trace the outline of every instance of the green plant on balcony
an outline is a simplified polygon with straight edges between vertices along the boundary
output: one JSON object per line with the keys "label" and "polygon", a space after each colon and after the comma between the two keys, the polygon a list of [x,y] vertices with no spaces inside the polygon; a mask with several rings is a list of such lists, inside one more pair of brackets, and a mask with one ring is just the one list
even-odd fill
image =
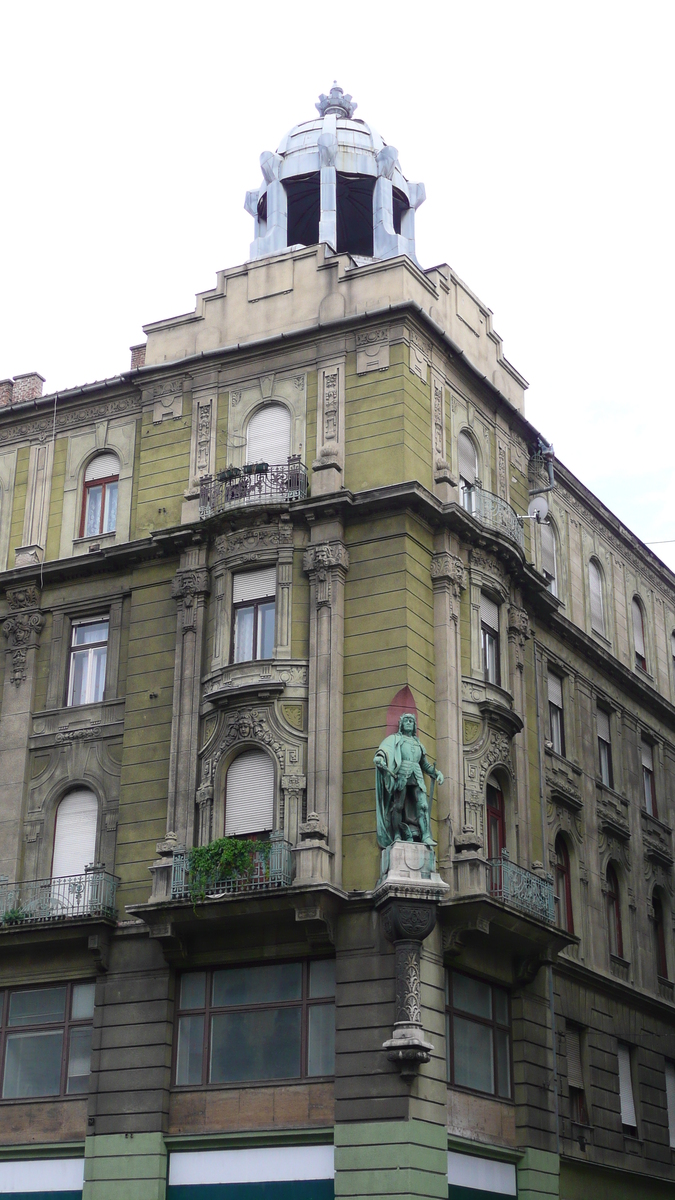
{"label": "green plant on balcony", "polygon": [[29,914],[27,910],[19,907],[8,909],[4,914],[2,918],[2,925],[9,926],[20,924],[28,918]]}
{"label": "green plant on balcony", "polygon": [[249,875],[253,872],[257,858],[268,866],[272,844],[268,841],[224,837],[214,841],[207,846],[195,847],[189,852],[188,867],[190,879],[190,890],[193,901],[203,901],[214,883],[221,880]]}

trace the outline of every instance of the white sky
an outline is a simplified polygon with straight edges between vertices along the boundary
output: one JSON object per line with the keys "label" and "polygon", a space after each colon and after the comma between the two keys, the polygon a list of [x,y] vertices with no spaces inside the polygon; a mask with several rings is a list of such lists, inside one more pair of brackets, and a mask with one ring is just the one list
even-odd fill
{"label": "white sky", "polygon": [[[314,101],[335,79],[355,97],[359,114],[398,148],[404,174],[426,183],[427,201],[417,214],[417,253],[424,267],[447,261],[493,311],[506,355],[530,382],[526,415],[554,443],[558,454],[642,539],[675,538],[673,368],[668,358],[674,324],[673,123],[673,2],[488,0],[344,5],[309,2],[237,4],[143,0],[91,3],[0,0],[0,378],[38,369],[50,392],[128,369],[130,344],[143,340],[142,323],[193,309],[195,292],[214,286],[216,270],[246,260],[253,223],[242,208],[245,190],[259,186],[259,152],[275,148],[287,128],[314,115]],[[675,545],[653,547],[674,568]]]}

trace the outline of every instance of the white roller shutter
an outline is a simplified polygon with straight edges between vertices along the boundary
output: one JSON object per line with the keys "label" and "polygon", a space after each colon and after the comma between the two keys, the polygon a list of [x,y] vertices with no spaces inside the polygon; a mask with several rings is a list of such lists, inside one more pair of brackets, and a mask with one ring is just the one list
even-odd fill
{"label": "white roller shutter", "polygon": [[465,432],[460,432],[458,439],[458,449],[459,471],[460,476],[469,484],[474,484],[477,476],[477,460],[475,448],[469,436]]}
{"label": "white roller shutter", "polygon": [[568,1071],[568,1085],[579,1090],[583,1090],[583,1079],[581,1061],[580,1035],[579,1030],[568,1026],[566,1032],[567,1067]]}
{"label": "white roller shutter", "polygon": [[553,579],[556,579],[556,563],[555,536],[552,527],[548,524],[542,524],[540,527],[541,536],[542,566],[543,571]]}
{"label": "white roller shutter", "polygon": [[89,464],[85,473],[85,482],[89,482],[114,476],[118,476],[120,467],[119,460],[115,454],[111,453],[107,453],[96,456]]}
{"label": "white roller shutter", "polygon": [[260,570],[236,574],[233,579],[233,604],[269,597],[274,597],[276,592],[276,567],[272,566]]}
{"label": "white roller shutter", "polygon": [[632,1081],[630,1057],[630,1051],[627,1045],[619,1044],[617,1049],[619,1069],[620,1097],[622,1124],[631,1127],[637,1127]]}
{"label": "white roller shutter", "polygon": [[596,563],[592,559],[589,564],[590,603],[591,611],[591,626],[594,631],[604,635],[605,630],[603,600],[602,585],[602,580],[600,570]]}
{"label": "white roller shutter", "polygon": [[484,593],[481,593],[480,611],[481,613],[481,623],[485,625],[497,634],[499,633],[499,606]]}
{"label": "white roller shutter", "polygon": [[642,765],[653,773],[653,747],[648,743],[642,740],[641,747],[641,751]]}
{"label": "white roller shutter", "polygon": [[263,751],[248,751],[238,756],[227,771],[226,796],[225,837],[270,830],[273,828],[274,796],[274,765],[271,758]]}
{"label": "white roller shutter", "polygon": [[548,678],[548,696],[549,702],[561,709],[563,708],[563,703],[562,680],[559,676],[549,673]]}
{"label": "white roller shutter", "polygon": [[637,599],[633,599],[632,606],[635,652],[643,658],[646,658],[644,635],[644,630],[642,609]]}
{"label": "white roller shutter", "polygon": [[251,463],[264,461],[272,465],[284,465],[290,454],[290,413],[284,405],[271,404],[255,413],[249,423],[247,433],[247,462]]}
{"label": "white roller shutter", "polygon": [[52,878],[83,874],[85,867],[95,861],[95,851],[98,805],[95,795],[89,789],[77,789],[66,796],[61,802],[57,811],[52,870]]}
{"label": "white roller shutter", "polygon": [[610,719],[608,714],[601,709],[597,709],[596,717],[597,721],[597,727],[598,737],[607,743],[611,743],[610,728]]}
{"label": "white roller shutter", "polygon": [[666,1085],[667,1105],[669,1129],[669,1142],[671,1148],[675,1148],[675,1064],[672,1062],[666,1062],[665,1067]]}

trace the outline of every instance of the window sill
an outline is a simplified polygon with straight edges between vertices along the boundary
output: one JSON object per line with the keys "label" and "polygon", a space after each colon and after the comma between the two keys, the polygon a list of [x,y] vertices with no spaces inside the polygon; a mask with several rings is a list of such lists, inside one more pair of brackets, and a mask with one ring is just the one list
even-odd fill
{"label": "window sill", "polygon": [[629,982],[630,965],[630,961],[610,953],[610,970],[613,975],[625,982]]}
{"label": "window sill", "polygon": [[331,1074],[322,1076],[308,1076],[255,1080],[239,1081],[223,1083],[172,1085],[170,1089],[171,1093],[180,1094],[198,1092],[214,1092],[247,1089],[254,1089],[297,1086],[305,1086],[317,1083],[334,1083],[335,1076]]}
{"label": "window sill", "polygon": [[117,530],[103,534],[73,539],[73,556],[79,556],[115,545],[117,541]]}
{"label": "window sill", "polygon": [[27,1097],[5,1098],[0,1097],[0,1108],[7,1106],[13,1106],[19,1104],[51,1104],[64,1101],[70,1102],[79,1101],[87,1101],[90,1093],[88,1088],[87,1091],[73,1094]]}
{"label": "window sill", "polygon": [[447,1088],[458,1093],[476,1096],[482,1099],[496,1102],[502,1104],[515,1105],[515,1100],[511,1097],[506,1097],[498,1096],[493,1093],[489,1093],[452,1083],[447,1081]]}

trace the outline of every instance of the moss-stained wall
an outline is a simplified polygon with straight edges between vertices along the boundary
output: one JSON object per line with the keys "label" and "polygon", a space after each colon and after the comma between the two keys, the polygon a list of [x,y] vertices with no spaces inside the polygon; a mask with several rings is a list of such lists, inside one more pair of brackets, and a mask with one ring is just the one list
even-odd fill
{"label": "moss-stained wall", "polygon": [[59,558],[66,463],[68,447],[68,438],[58,438],[55,442],[53,464],[49,516],[45,556],[46,560]]}
{"label": "moss-stained wall", "polygon": [[8,555],[8,569],[14,568],[15,550],[22,545],[24,516],[26,500],[30,450],[30,446],[23,446],[18,449],[13,500],[10,537]]}
{"label": "moss-stained wall", "polygon": [[182,504],[189,481],[191,422],[191,407],[186,401],[181,418],[153,424],[151,411],[143,413],[141,428],[141,443],[136,513],[135,534],[137,538],[145,537],[155,529],[180,524]]}
{"label": "moss-stained wall", "polygon": [[[177,563],[162,563],[139,569],[134,576],[129,618],[124,739],[116,865],[116,872],[121,878],[119,906],[122,913],[126,903],[147,901],[150,889],[149,867],[155,857],[155,842],[165,834],[176,627],[176,605],[171,596],[171,582]],[[150,698],[151,691],[158,693],[157,698]]]}
{"label": "moss-stained wall", "polygon": [[387,710],[397,691],[408,684],[414,694],[420,718],[420,736],[432,758],[435,750],[433,604],[429,567],[432,550],[431,532],[412,516],[403,514],[352,525],[345,534],[351,560],[345,588],[343,818],[344,855],[343,876],[345,888],[371,888],[379,875],[379,854],[375,834],[375,775],[372,757],[385,734]]}

